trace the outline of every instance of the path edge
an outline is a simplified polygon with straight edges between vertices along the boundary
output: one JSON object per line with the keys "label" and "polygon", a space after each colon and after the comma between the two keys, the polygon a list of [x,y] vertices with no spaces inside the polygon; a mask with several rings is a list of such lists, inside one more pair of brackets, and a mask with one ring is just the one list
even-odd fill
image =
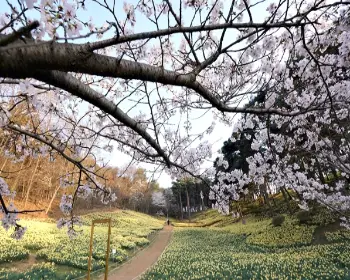
{"label": "path edge", "polygon": [[[146,249],[152,244],[155,242],[157,236],[155,236],[152,241],[140,250],[138,250],[136,254],[134,254],[131,258],[117,266],[112,268],[111,270],[108,270],[108,274],[107,276],[108,278],[110,274],[113,270],[113,272],[121,268],[125,265],[130,262],[141,252]],[[101,272],[101,273],[95,276],[99,278],[99,279],[103,277],[106,274],[102,273],[102,271],[106,269],[104,268],[98,270],[93,272],[97,273],[95,272],[101,271]],[[83,275],[72,279],[73,280],[77,280],[84,279],[84,277],[87,277],[87,273]],[[157,230],[156,235],[158,235],[164,228],[165,227],[161,228],[163,229]]]}
{"label": "path edge", "polygon": [[[109,277],[111,273],[116,271],[120,269],[127,264],[133,261],[133,260],[138,254],[151,246],[156,240],[157,236],[155,236],[155,238],[146,246],[140,250],[129,259],[125,262],[124,262],[120,265],[108,271],[108,273],[107,277]],[[160,231],[161,231],[165,228],[164,227],[156,233],[159,235]],[[101,273],[100,276],[105,275]]]}
{"label": "path edge", "polygon": [[174,226],[173,228],[170,235],[168,244],[166,246],[155,262],[151,265],[144,271],[137,276],[132,279],[133,280],[140,280],[143,275],[145,274],[158,263],[159,259],[163,256],[164,252],[166,251],[170,244],[171,244],[174,231]]}

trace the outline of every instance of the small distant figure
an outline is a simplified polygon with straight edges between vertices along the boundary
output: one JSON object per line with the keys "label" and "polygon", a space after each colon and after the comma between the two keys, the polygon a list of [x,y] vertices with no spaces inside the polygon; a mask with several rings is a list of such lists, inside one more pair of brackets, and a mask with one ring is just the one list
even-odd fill
{"label": "small distant figure", "polygon": [[170,222],[168,218],[167,220],[167,224],[169,227]]}

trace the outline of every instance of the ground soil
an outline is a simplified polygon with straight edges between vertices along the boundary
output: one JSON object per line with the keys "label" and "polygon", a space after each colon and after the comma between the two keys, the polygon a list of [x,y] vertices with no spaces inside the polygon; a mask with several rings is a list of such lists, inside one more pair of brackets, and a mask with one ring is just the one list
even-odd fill
{"label": "ground soil", "polygon": [[9,263],[5,263],[1,264],[1,268],[3,268],[16,272],[24,272],[30,269],[34,264],[38,263],[38,261],[36,259],[36,255],[34,254],[29,254],[28,258],[24,260],[18,261],[14,261]]}

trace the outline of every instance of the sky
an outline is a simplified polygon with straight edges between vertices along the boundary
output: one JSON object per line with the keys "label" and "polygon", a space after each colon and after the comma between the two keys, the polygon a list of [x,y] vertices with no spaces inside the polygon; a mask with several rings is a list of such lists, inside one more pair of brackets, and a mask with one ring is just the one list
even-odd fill
{"label": "sky", "polygon": [[[228,139],[231,135],[232,131],[232,126],[228,126],[223,124],[219,122],[216,122],[216,126],[210,136],[204,138],[213,144],[212,149],[213,153],[213,157],[206,162],[203,166],[203,168],[207,168],[212,167],[214,161],[218,154],[217,152],[221,149],[223,142]],[[211,113],[205,115],[199,119],[191,121],[193,128],[192,133],[203,133],[212,122],[213,118]],[[118,150],[114,150],[114,152],[110,155],[110,159],[109,164],[116,166],[123,166],[129,163],[131,158],[127,155]],[[137,20],[134,31],[137,32],[143,32],[147,30],[155,30],[155,26],[143,17],[139,17]],[[166,188],[171,187],[171,178],[165,171],[160,174],[158,173],[154,174],[154,178],[158,181],[161,187]],[[94,16],[94,21],[102,23],[104,17],[101,15],[105,14],[105,10],[94,6],[94,11],[96,7],[96,13],[102,16]],[[149,171],[148,175],[151,176],[156,167],[150,164],[140,163],[139,162],[138,166],[144,168]],[[117,1],[117,6],[122,11],[122,5],[123,1]],[[136,3],[139,1],[127,1]],[[192,118],[196,118],[198,116],[193,115]]]}
{"label": "sky", "polygon": [[[230,137],[232,132],[233,123],[229,126],[223,124],[217,121],[215,128],[211,135],[205,138],[211,143],[213,144],[213,157],[202,167],[207,168],[212,166],[212,162],[216,157],[224,141]],[[87,2],[87,12],[82,12],[81,17],[82,20],[87,21],[91,15],[96,25],[102,25],[110,16],[105,9],[89,0]],[[105,154],[105,160],[109,161],[109,165],[120,167],[124,166],[130,162],[129,156],[115,149],[111,154]],[[197,120],[193,120],[192,124],[194,133],[201,133],[205,131],[208,126],[212,123],[213,119],[210,113]],[[148,20],[144,18],[137,18],[137,23],[134,31],[137,32],[155,30],[154,25],[149,22]],[[157,179],[161,187],[167,188],[171,186],[171,178],[164,172],[161,174],[156,174],[155,178]],[[123,1],[116,0],[116,8],[117,14],[122,15],[124,13],[123,8]],[[154,166],[147,164],[140,163],[138,166],[150,171],[154,170]],[[0,1],[0,14],[8,10],[8,8],[4,1]],[[256,21],[262,21],[264,13],[260,13]],[[38,13],[33,14],[33,19],[39,19]],[[139,2],[137,0],[128,2]],[[191,118],[196,118],[194,114]],[[173,3],[177,2],[179,1],[173,1]],[[109,37],[107,35],[103,38]]]}
{"label": "sky", "polygon": [[[207,137],[208,141],[213,144],[213,156],[211,160],[215,160],[216,156],[218,155],[217,151],[221,149],[223,142],[227,140],[231,136],[232,130],[232,126],[227,126],[221,123],[217,123],[217,124],[212,134]],[[130,162],[130,157],[122,152],[115,150],[111,155],[109,164],[116,166],[122,166],[129,162]],[[171,183],[172,181],[170,176],[164,172],[160,173],[162,174],[156,174],[155,177],[159,183],[161,187],[166,188],[171,187]],[[197,122],[196,123],[196,127],[204,131],[208,125],[208,118],[204,118]],[[154,166],[149,164],[141,163],[137,165],[151,171],[154,170]],[[203,166],[203,168],[207,168],[212,166],[212,162],[208,160]]]}
{"label": "sky", "polygon": [[[203,166],[203,168],[208,168],[213,166],[213,162],[218,155],[224,141],[225,141],[231,136],[234,122],[228,126],[220,122],[216,122],[216,125],[212,133],[207,137],[205,139],[212,143],[212,150],[213,156]],[[192,121],[193,133],[201,133],[205,131],[208,126],[213,122],[213,118],[210,112],[198,120]],[[120,151],[115,150],[110,158],[110,164],[117,166],[120,166],[130,162],[130,157],[124,154]],[[135,32],[143,32],[149,30],[155,30],[154,25],[144,18],[136,16],[137,22],[135,26]],[[156,177],[161,187],[167,188],[171,187],[171,183],[172,181],[170,177],[165,171],[160,174],[156,174],[155,179]],[[261,22],[263,21],[266,14],[265,10],[261,11],[270,1],[266,1],[268,2],[256,8],[260,11],[254,14],[256,21]],[[154,171],[154,166],[142,163],[138,165],[150,171]],[[106,12],[99,7],[96,7],[96,13],[101,15]],[[123,1],[117,1],[117,5],[122,11],[122,5]],[[94,20],[97,22],[104,18],[102,17],[94,17]],[[176,11],[176,4],[179,1],[171,1]],[[229,1],[223,1],[225,6],[230,5]],[[137,3],[138,0],[128,1]],[[187,18],[193,18],[189,14]],[[186,15],[184,11],[184,19]],[[197,116],[191,116],[194,118]],[[239,117],[237,115],[235,119]]]}

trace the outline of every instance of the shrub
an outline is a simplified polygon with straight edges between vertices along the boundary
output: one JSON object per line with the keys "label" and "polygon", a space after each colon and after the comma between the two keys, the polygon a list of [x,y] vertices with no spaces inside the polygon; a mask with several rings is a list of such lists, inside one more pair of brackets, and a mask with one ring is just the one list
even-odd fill
{"label": "shrub", "polygon": [[286,218],[282,215],[278,215],[272,218],[272,225],[276,227],[279,226],[281,226],[283,223],[285,219]]}
{"label": "shrub", "polygon": [[336,212],[330,210],[325,207],[319,206],[315,206],[317,207],[313,207],[312,211],[310,212],[310,216],[312,216],[312,223],[320,225],[324,225],[333,223],[337,221],[340,217]]}
{"label": "shrub", "polygon": [[298,219],[300,224],[304,224],[310,221],[311,219],[310,213],[309,211],[301,210],[302,211],[298,211],[296,214],[297,219]]}

